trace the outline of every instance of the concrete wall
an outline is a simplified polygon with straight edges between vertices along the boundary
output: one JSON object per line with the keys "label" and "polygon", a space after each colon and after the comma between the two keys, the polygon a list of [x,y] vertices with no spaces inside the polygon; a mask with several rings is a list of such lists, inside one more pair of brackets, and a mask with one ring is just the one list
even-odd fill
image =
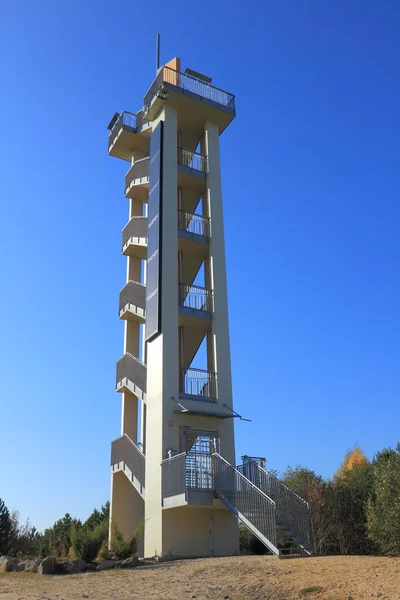
{"label": "concrete wall", "polygon": [[[140,524],[144,522],[144,501],[123,472],[118,470],[111,476],[110,521],[115,523],[120,531],[126,538],[132,535]],[[143,556],[144,542],[143,544],[143,536],[140,541],[138,556]]]}

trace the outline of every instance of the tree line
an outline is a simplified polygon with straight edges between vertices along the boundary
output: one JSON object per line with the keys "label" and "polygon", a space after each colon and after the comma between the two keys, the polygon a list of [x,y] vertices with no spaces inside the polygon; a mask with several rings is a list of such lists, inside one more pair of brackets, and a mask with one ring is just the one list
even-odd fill
{"label": "tree line", "polygon": [[[359,448],[355,448],[347,454],[343,463],[333,478],[329,480],[304,467],[288,468],[280,480],[309,503],[309,523],[312,544],[318,554],[375,554],[400,556],[400,442],[395,449],[385,449],[377,453],[372,462],[368,461]],[[133,556],[142,532],[140,527],[129,540],[125,540],[116,527],[112,526],[112,549],[108,548],[109,503],[93,511],[84,523],[67,513],[41,534],[29,521],[21,525],[18,513],[10,511],[0,497],[0,553],[23,558],[43,557],[51,555],[61,558],[78,557],[88,561],[93,560],[98,556],[102,558]],[[243,553],[262,553],[264,547],[252,536],[241,529],[241,549]]]}
{"label": "tree line", "polygon": [[[309,521],[311,540],[317,554],[364,555],[374,554],[400,556],[400,443],[395,449],[385,449],[377,453],[371,463],[357,447],[348,452],[340,468],[332,479],[325,479],[306,467],[289,468],[279,479],[309,503]],[[245,553],[263,553],[265,549],[259,541],[241,528],[241,550]]]}

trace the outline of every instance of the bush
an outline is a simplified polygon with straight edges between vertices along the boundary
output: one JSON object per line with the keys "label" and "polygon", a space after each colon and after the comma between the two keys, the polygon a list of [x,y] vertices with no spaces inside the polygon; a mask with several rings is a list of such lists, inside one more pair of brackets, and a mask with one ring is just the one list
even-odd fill
{"label": "bush", "polygon": [[239,541],[240,553],[243,555],[265,555],[268,551],[262,542],[244,526],[240,524],[239,529]]}
{"label": "bush", "polygon": [[71,531],[71,542],[73,551],[75,556],[87,562],[93,562],[97,557],[103,544],[107,543],[108,525],[106,521],[103,521],[92,530],[85,527],[78,528],[73,524]]}
{"label": "bush", "polygon": [[130,557],[135,556],[138,550],[139,541],[140,537],[141,525],[137,528],[132,536],[125,540],[123,534],[119,530],[114,522],[112,524],[112,532],[110,548],[110,553],[114,559],[119,560],[123,560]]}

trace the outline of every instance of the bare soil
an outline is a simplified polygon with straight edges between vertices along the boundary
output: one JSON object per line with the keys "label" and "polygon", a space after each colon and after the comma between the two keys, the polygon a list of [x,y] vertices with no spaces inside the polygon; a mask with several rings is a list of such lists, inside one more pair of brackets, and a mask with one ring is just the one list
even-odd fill
{"label": "bare soil", "polygon": [[176,561],[141,567],[127,571],[121,570],[65,576],[45,576],[28,573],[0,573],[0,600],[79,600],[86,598],[93,600],[187,600],[194,598],[198,600],[282,600],[353,600],[377,598],[381,600],[400,600],[400,558],[364,557],[328,557],[296,558],[281,560],[273,557],[253,556]]}

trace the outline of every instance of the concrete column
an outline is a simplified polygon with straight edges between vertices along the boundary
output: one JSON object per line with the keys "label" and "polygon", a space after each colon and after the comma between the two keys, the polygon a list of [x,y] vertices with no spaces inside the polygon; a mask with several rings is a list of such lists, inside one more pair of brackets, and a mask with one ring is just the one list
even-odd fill
{"label": "concrete column", "polygon": [[[205,123],[204,150],[208,158],[207,191],[206,197],[207,207],[207,213],[210,217],[211,221],[210,254],[209,271],[208,275],[214,294],[214,316],[212,324],[212,338],[208,341],[209,352],[213,353],[217,375],[218,395],[218,401],[232,408],[232,391],[229,329],[225,251],[220,163],[219,138],[219,133],[217,125],[208,121]],[[233,423],[231,419],[226,419],[221,424],[221,453],[231,464],[235,464]]]}
{"label": "concrete column", "polygon": [[163,555],[163,525],[161,475],[161,462],[165,457],[170,443],[171,423],[175,406],[170,397],[178,398],[178,270],[177,259],[178,255],[177,232],[177,115],[175,109],[165,105],[153,125],[154,130],[160,120],[164,120],[163,163],[162,206],[161,305],[161,334],[147,344],[147,361],[148,371],[152,374],[147,383],[146,460],[145,535],[145,556]]}

